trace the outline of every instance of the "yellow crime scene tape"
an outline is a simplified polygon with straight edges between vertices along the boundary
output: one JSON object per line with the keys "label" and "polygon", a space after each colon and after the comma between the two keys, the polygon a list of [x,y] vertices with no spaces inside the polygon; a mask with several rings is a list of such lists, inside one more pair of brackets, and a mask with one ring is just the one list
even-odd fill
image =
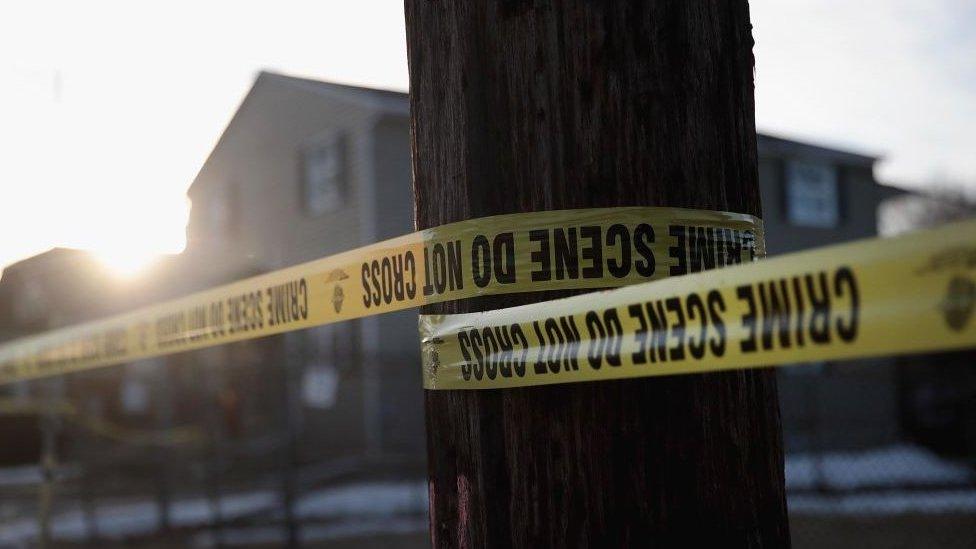
{"label": "yellow crime scene tape", "polygon": [[483,295],[558,289],[599,288],[622,286],[751,261],[765,255],[761,220],[752,216],[733,213],[662,207],[628,207],[553,211],[493,216],[440,226],[108,318],[42,334],[0,346],[0,383],[62,374],[239,341],[428,304]]}
{"label": "yellow crime scene tape", "polygon": [[148,446],[168,446],[201,443],[206,440],[204,430],[193,426],[180,426],[159,430],[134,429],[118,425],[94,415],[86,414],[69,401],[61,400],[53,402],[13,399],[0,399],[0,415],[36,415],[55,414],[75,423],[93,433],[125,444]]}
{"label": "yellow crime scene tape", "polygon": [[793,364],[805,362],[957,349],[976,346],[976,220],[896,238],[873,239],[786,255],[748,265],[513,308],[479,313],[421,317],[425,389],[486,389],[716,371]]}

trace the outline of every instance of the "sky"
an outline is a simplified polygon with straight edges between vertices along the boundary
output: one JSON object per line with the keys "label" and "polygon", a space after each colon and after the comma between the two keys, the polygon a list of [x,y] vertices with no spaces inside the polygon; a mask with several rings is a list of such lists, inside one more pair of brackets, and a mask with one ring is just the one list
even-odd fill
{"label": "sky", "polygon": [[[135,268],[158,253],[178,253],[183,247],[189,205],[184,193],[261,68],[314,78],[400,90],[408,89],[402,0],[240,2],[225,0],[118,2],[41,1],[0,3],[0,235],[0,267],[55,246],[90,249],[120,269]],[[761,131],[883,156],[877,175],[883,181],[909,187],[937,183],[964,185],[976,194],[976,36],[976,3],[971,0],[755,0],[751,1],[757,60],[757,124]]]}

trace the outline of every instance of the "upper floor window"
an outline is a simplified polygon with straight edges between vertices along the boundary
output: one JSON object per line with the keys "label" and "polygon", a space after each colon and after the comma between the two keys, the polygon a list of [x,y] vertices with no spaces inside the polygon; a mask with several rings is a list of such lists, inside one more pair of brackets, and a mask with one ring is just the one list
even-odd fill
{"label": "upper floor window", "polygon": [[232,213],[228,193],[221,192],[215,194],[209,205],[209,219],[213,232],[218,233],[224,233],[229,231]]}
{"label": "upper floor window", "polygon": [[219,239],[234,233],[237,214],[235,201],[236,195],[236,190],[230,183],[225,181],[219,185],[215,185],[201,201],[199,214],[202,226],[210,237]]}
{"label": "upper floor window", "polygon": [[792,225],[821,228],[833,228],[839,224],[839,196],[836,169],[832,165],[820,163],[800,161],[790,161],[786,168],[787,208],[788,220]]}
{"label": "upper floor window", "polygon": [[317,139],[306,147],[303,153],[303,191],[306,207],[312,214],[320,214],[337,210],[343,205],[345,190],[346,165],[345,142],[344,136],[335,132]]}
{"label": "upper floor window", "polygon": [[20,322],[29,323],[37,322],[43,319],[46,312],[49,308],[48,296],[40,282],[35,279],[26,279],[21,290],[21,299],[17,299],[13,301],[13,310],[15,318]]}

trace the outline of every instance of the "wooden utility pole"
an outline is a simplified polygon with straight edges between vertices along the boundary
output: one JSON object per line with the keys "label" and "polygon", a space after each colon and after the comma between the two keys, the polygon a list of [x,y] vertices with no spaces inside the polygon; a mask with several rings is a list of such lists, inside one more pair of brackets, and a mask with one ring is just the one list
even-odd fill
{"label": "wooden utility pole", "polygon": [[[747,0],[548,1],[544,0],[405,0],[411,87],[412,144],[417,226],[423,228],[493,214],[587,207],[663,205],[761,214],[754,120],[752,36]],[[428,391],[425,397],[430,489],[431,531],[436,547],[694,547],[703,542],[722,547],[788,547],[778,396],[773,371],[763,370],[485,391]],[[499,308],[567,295],[552,291],[451,302],[426,308],[426,313],[456,313]]]}

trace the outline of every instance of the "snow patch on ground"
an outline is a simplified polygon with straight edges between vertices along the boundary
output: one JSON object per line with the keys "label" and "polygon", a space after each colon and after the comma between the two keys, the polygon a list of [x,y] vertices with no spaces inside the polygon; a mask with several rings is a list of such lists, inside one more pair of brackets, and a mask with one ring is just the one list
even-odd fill
{"label": "snow patch on ground", "polygon": [[[417,520],[422,521],[427,509],[427,489],[424,481],[390,483],[363,483],[319,489],[306,494],[296,502],[295,512],[298,519],[340,519],[336,525],[310,527],[308,535],[318,539],[351,535],[364,528],[370,532],[391,533],[402,527],[414,533]],[[278,494],[271,491],[253,491],[222,496],[217,504],[206,498],[187,498],[169,503],[170,523],[175,528],[188,528],[205,526],[213,522],[217,505],[223,521],[230,521],[266,512],[281,516]],[[160,509],[155,501],[142,499],[131,501],[99,504],[93,514],[98,537],[105,539],[120,539],[124,537],[153,534],[161,525]],[[58,540],[81,541],[89,538],[89,519],[79,507],[56,513],[52,518],[52,534]],[[39,538],[39,526],[35,517],[23,517],[0,523],[0,545],[23,544]],[[234,531],[249,531],[260,536],[261,529],[230,529],[228,535],[232,537]]]}
{"label": "snow patch on ground", "polygon": [[970,468],[941,458],[922,448],[909,445],[898,445],[869,451],[855,452],[834,452],[818,454],[793,454],[786,457],[786,485],[788,490],[824,488],[834,490],[849,490],[868,487],[890,488],[939,484],[974,484],[976,477]]}
{"label": "snow patch on ground", "polygon": [[955,513],[967,514],[976,512],[976,489],[925,492],[896,490],[866,494],[821,495],[815,494],[796,494],[788,497],[788,508],[791,513],[797,513],[827,515],[890,515],[910,513],[936,514]]}
{"label": "snow patch on ground", "polygon": [[923,448],[909,445],[898,445],[868,451],[854,452],[834,452],[818,454],[794,454],[786,456],[786,484],[788,492],[788,506],[791,513],[842,515],[889,515],[909,513],[937,514],[944,513],[976,513],[976,475],[972,469],[962,464],[944,459]]}
{"label": "snow patch on ground", "polygon": [[[319,543],[331,540],[384,535],[402,535],[419,534],[428,531],[427,517],[399,518],[346,519],[333,524],[324,525],[320,524],[302,525],[300,529],[300,538],[303,543]],[[235,527],[221,529],[220,533],[210,530],[195,535],[190,545],[203,547],[263,544],[270,545],[283,545],[287,542],[286,533],[283,528],[267,527]]]}
{"label": "snow patch on ground", "polygon": [[302,497],[297,503],[295,511],[299,519],[353,517],[418,513],[426,513],[427,509],[428,488],[425,482],[384,482],[343,486],[326,491],[319,491]]}
{"label": "snow patch on ground", "polygon": [[[899,445],[862,452],[835,452],[820,454],[793,454],[786,457],[786,480],[790,512],[823,514],[976,513],[976,474],[964,465],[943,459],[922,448],[908,445]],[[302,527],[302,538],[313,541],[374,534],[413,533],[425,531],[428,493],[425,481],[365,482],[322,488],[305,493],[296,500],[294,511],[296,519],[305,522],[325,521],[325,524],[310,524]],[[170,523],[175,528],[202,527],[212,523],[218,511],[225,522],[266,513],[279,521],[283,518],[279,494],[268,489],[223,495],[217,503],[205,497],[176,499],[169,504]],[[151,534],[159,529],[161,522],[159,508],[154,500],[141,498],[125,501],[101,502],[94,511],[94,521],[101,539],[112,539]],[[88,539],[90,520],[79,506],[62,509],[52,517],[52,532],[56,539],[78,541]],[[36,517],[20,517],[0,522],[0,545],[22,545],[37,540],[39,533]],[[283,534],[283,528],[267,527],[228,526],[220,530],[223,542],[267,537],[274,544]],[[38,481],[38,470],[29,468],[0,470],[0,486],[31,484]],[[196,541],[204,545],[213,540],[216,532],[201,532]]]}

